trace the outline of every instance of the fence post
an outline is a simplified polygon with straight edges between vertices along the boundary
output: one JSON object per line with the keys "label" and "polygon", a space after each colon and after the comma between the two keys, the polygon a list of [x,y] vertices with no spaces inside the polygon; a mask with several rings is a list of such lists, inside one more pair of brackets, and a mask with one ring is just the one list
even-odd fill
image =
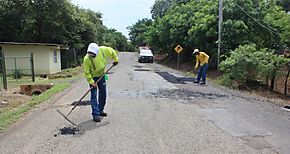
{"label": "fence post", "polygon": [[14,72],[15,74],[15,78],[17,82],[18,80],[18,75],[17,64],[16,60],[17,60],[15,56],[14,61],[15,68],[14,66],[15,69]]}
{"label": "fence post", "polygon": [[5,61],[5,57],[4,50],[3,52],[1,47],[0,46],[1,58],[2,71],[3,79],[3,86],[5,90],[9,89],[7,87],[7,81],[6,70]]}
{"label": "fence post", "polygon": [[31,59],[30,57],[31,63],[31,72],[32,78],[32,82],[35,82],[35,77],[34,66],[33,53],[31,53]]}

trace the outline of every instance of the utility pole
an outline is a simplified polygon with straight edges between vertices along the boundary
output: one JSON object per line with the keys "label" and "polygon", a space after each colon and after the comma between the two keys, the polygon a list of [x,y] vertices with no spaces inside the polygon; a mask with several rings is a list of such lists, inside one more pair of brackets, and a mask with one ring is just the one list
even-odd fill
{"label": "utility pole", "polygon": [[221,38],[222,33],[222,29],[223,15],[223,0],[219,0],[219,16],[218,31],[218,48],[217,63],[217,68],[219,72],[219,68],[218,67],[220,63],[220,58],[221,46],[222,36]]}

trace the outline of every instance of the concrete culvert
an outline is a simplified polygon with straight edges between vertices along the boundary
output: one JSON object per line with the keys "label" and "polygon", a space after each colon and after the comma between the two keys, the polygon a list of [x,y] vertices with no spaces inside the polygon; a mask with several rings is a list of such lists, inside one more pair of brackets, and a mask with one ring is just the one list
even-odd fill
{"label": "concrete culvert", "polygon": [[290,105],[286,105],[285,107],[284,105],[284,108],[290,110]]}
{"label": "concrete culvert", "polygon": [[40,95],[42,93],[39,91],[34,91],[33,93],[32,91],[32,96],[35,95]]}
{"label": "concrete culvert", "polygon": [[30,96],[33,95],[39,95],[49,89],[53,87],[53,84],[49,84],[43,85],[40,84],[36,85],[31,85],[27,84],[29,85],[20,85],[20,92],[21,94],[30,95]]}

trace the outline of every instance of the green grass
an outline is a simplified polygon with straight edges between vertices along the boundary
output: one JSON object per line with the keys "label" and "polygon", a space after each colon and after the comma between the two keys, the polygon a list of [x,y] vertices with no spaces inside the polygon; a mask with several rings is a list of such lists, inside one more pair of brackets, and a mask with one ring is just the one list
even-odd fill
{"label": "green grass", "polygon": [[[72,74],[73,76],[69,78],[64,78],[45,80],[41,80],[40,77],[36,77],[36,82],[31,82],[31,79],[26,77],[23,78],[18,80],[19,81],[13,80],[9,80],[8,83],[8,90],[18,88],[20,84],[44,84],[53,83],[54,85],[52,88],[44,92],[40,95],[36,96],[33,96],[26,102],[18,104],[16,102],[16,106],[12,105],[14,104],[7,105],[9,106],[0,107],[0,133],[3,132],[13,124],[17,122],[23,115],[29,111],[37,107],[39,104],[48,100],[55,94],[62,91],[68,87],[72,81],[78,79],[82,77],[82,68],[80,67],[76,67],[78,68],[67,69],[57,74]],[[2,99],[10,99],[12,102],[16,100],[11,100],[11,97],[2,96],[4,97],[0,97]]]}
{"label": "green grass", "polygon": [[50,98],[55,94],[62,91],[68,87],[69,87],[69,83],[59,83],[61,84],[57,84],[52,88],[37,96],[33,96],[28,102],[18,107],[14,108],[4,109],[5,108],[1,109],[4,110],[0,112],[0,132],[2,132],[12,124],[16,122],[27,112],[33,109],[39,104],[43,102],[48,100]]}

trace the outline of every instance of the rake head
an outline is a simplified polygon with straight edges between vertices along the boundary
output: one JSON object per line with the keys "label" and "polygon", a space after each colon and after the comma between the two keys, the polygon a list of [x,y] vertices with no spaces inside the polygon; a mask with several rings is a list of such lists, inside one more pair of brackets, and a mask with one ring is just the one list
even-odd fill
{"label": "rake head", "polygon": [[76,126],[78,125],[69,119],[68,118],[68,117],[64,115],[66,114],[64,114],[59,110],[57,108],[57,112],[70,123],[74,126]]}

